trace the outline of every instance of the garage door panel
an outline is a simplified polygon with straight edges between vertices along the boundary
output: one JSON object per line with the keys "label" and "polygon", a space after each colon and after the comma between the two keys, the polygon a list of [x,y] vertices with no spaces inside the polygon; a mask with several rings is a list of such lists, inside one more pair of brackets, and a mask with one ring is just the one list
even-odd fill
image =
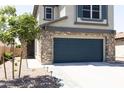
{"label": "garage door panel", "polygon": [[87,61],[85,62],[98,61],[102,61],[103,57],[103,40],[101,39],[73,39],[59,38],[55,38],[54,41],[54,62],[82,62]]}

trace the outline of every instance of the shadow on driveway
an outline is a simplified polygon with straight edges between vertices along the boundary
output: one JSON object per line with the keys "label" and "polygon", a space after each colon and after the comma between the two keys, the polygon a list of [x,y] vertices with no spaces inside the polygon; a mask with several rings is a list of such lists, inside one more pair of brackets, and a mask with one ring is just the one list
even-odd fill
{"label": "shadow on driveway", "polygon": [[104,66],[117,67],[124,67],[124,61],[116,61],[114,62],[82,62],[68,63],[56,63],[52,65],[57,66],[86,66],[90,65],[97,66]]}

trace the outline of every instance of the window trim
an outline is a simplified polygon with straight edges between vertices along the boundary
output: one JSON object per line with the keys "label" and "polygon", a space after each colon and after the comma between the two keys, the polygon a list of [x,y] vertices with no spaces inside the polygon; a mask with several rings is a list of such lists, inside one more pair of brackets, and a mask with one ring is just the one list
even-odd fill
{"label": "window trim", "polygon": [[[50,21],[54,19],[54,8],[49,6],[45,6],[44,9],[44,20],[46,20]],[[52,9],[51,10],[51,18],[46,18],[46,13],[47,15],[46,10],[48,8]]]}
{"label": "window trim", "polygon": [[[90,18],[85,18],[85,17],[83,17],[83,15],[82,15],[82,19],[86,19],[86,20],[102,20],[102,5],[99,5],[99,7],[100,9],[99,9],[99,18],[93,18],[93,16],[92,16],[93,14],[92,14],[92,7],[93,5],[90,5],[91,8],[90,8]],[[83,9],[82,9],[82,12],[83,12]],[[78,14],[78,11],[77,11],[77,14]],[[77,10],[78,10],[78,9]]]}

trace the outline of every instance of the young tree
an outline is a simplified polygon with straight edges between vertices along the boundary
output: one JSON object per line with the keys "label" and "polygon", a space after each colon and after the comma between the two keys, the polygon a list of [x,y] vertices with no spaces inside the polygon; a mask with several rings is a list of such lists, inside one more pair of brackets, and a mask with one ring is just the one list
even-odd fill
{"label": "young tree", "polygon": [[[2,56],[2,60],[4,68],[4,71],[5,79],[7,79],[6,67],[5,63],[4,56]],[[1,40],[4,44],[3,48],[4,46],[4,50],[3,50],[5,54],[5,42],[7,42],[3,39],[5,38],[3,33],[0,33],[0,42]]]}
{"label": "young tree", "polygon": [[[5,32],[0,32],[0,42],[1,40],[4,44],[4,54],[5,52],[5,45],[10,45],[10,44],[14,45],[14,38],[13,34],[12,34],[8,31],[3,31]],[[7,79],[6,67],[5,64],[4,55],[2,56],[4,67],[5,78]],[[14,79],[14,59],[12,62],[13,66],[12,64],[12,71],[13,73],[12,74]],[[13,60],[14,58],[14,52],[13,54]]]}
{"label": "young tree", "polygon": [[[40,29],[38,25],[38,23],[34,17],[34,16],[30,14],[25,13],[19,16],[14,18],[15,17],[11,18],[11,19],[9,23],[10,23],[11,28],[14,34],[15,33],[16,35],[19,39],[21,43],[22,51],[23,58],[27,58],[27,43],[29,43],[36,38],[39,38],[40,36]],[[21,71],[21,67],[19,70],[19,76],[20,78]],[[21,62],[20,60],[20,66],[21,64],[22,60]]]}
{"label": "young tree", "polygon": [[[0,15],[3,15],[0,17],[2,21],[0,25],[1,30],[2,29],[1,31],[2,33],[2,30],[8,32],[7,35],[9,35],[9,39],[6,40],[8,40],[7,43],[9,40],[9,43],[14,44],[14,40],[15,38],[19,38],[19,39],[21,43],[22,50],[21,55],[23,55],[23,58],[27,58],[27,43],[29,43],[36,38],[39,38],[40,36],[40,30],[38,24],[38,23],[32,14],[29,14],[25,13],[21,15],[17,16],[16,15],[16,9],[14,7],[9,6],[2,8],[0,11]],[[19,77],[20,77],[21,72],[22,56],[20,62]],[[14,71],[14,59],[13,61],[13,65],[12,66]],[[13,79],[14,77],[14,72],[13,74]]]}
{"label": "young tree", "polygon": [[[5,43],[10,44],[12,44],[13,45],[13,48],[14,46],[13,43],[14,44],[14,37],[15,39],[14,35],[10,29],[9,23],[9,19],[10,21],[11,17],[16,16],[16,11],[15,7],[11,6],[6,6],[2,8],[0,8],[0,40],[5,44]],[[14,54],[13,54],[12,69],[12,74],[14,80]],[[6,71],[5,62],[3,62],[4,64],[5,77],[7,78]],[[4,53],[5,51],[5,45],[4,46]]]}
{"label": "young tree", "polygon": [[[33,40],[40,37],[40,30],[38,24],[38,23],[34,17],[33,15],[29,14],[25,14],[27,13],[24,14],[19,16],[19,20],[18,18],[19,24],[19,30],[17,32],[19,38],[22,45],[22,49],[25,50],[25,53],[22,51],[22,55],[23,53],[26,55],[23,57],[27,59],[27,43],[29,43]],[[20,72],[19,76],[19,78],[21,74]],[[21,73],[21,69],[20,67],[20,71]]]}

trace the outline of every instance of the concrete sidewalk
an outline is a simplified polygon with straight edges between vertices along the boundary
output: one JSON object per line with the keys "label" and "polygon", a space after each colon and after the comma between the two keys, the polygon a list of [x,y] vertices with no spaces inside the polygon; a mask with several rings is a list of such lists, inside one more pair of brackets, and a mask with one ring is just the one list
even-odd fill
{"label": "concrete sidewalk", "polygon": [[38,60],[34,59],[27,59],[28,68],[33,68],[31,69],[36,68],[41,68],[42,66],[40,62]]}
{"label": "concrete sidewalk", "polygon": [[[57,67],[56,65],[54,72],[58,72],[59,73],[58,76],[60,76],[61,79],[62,77],[65,82],[65,84],[67,84],[69,88],[78,88],[76,87],[81,88],[123,88],[124,86],[124,73],[123,75],[124,69],[124,64],[109,64],[111,65],[104,63],[89,63],[89,65],[84,64],[80,65],[70,65],[72,64],[65,66],[59,66]],[[60,73],[61,71],[61,75]]]}
{"label": "concrete sidewalk", "polygon": [[[69,82],[70,80],[64,76],[65,74],[61,71],[59,66],[51,65],[43,65],[38,61],[35,59],[28,59],[27,61],[27,65],[29,69],[33,69],[42,68],[48,67],[49,72],[50,71],[53,71],[53,76],[58,77],[56,78],[60,78],[64,81],[61,83],[64,83],[64,86],[62,88],[76,87],[75,86],[74,82],[73,84],[71,80],[71,82]],[[65,80],[65,78],[66,78],[66,79]]]}
{"label": "concrete sidewalk", "polygon": [[104,62],[99,62],[82,63],[68,64],[70,63],[64,64],[66,63],[62,64],[45,65],[41,65],[38,61],[34,60],[29,60],[28,63],[29,68],[36,68],[45,67],[43,66],[49,67],[49,70],[53,71],[53,76],[58,77],[56,78],[61,78],[63,80],[64,86],[63,88],[124,88],[124,64],[120,64],[118,63],[112,64]]}

